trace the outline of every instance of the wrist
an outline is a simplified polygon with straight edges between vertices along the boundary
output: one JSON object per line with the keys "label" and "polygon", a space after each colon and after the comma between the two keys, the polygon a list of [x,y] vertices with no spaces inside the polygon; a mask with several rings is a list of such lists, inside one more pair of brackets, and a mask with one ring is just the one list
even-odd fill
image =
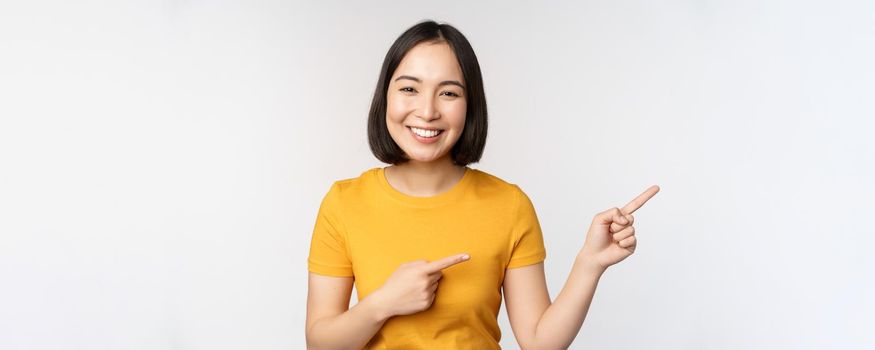
{"label": "wrist", "polygon": [[575,260],[575,265],[579,266],[585,270],[597,275],[601,275],[607,270],[607,266],[602,266],[590,256],[586,255],[581,252],[578,255]]}
{"label": "wrist", "polygon": [[363,300],[362,303],[366,304],[369,311],[375,321],[382,322],[388,319],[393,316],[390,311],[387,307],[388,303],[384,302],[378,289]]}

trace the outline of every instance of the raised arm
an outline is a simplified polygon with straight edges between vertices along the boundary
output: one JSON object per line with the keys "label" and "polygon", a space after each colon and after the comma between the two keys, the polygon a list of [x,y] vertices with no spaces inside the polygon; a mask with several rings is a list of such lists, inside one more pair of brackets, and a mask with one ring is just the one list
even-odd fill
{"label": "raised arm", "polygon": [[521,349],[567,349],[578,333],[587,314],[599,280],[604,270],[595,268],[578,258],[564,287],[555,300],[551,303],[545,279],[544,264],[540,263],[507,270],[503,286],[507,313],[515,337]]}
{"label": "raised arm", "polygon": [[659,186],[652,186],[622,208],[612,208],[597,214],[594,218],[587,234],[584,246],[579,252],[565,285],[554,302],[550,302],[542,263],[510,269],[506,271],[505,280],[503,285],[508,316],[517,341],[522,349],[567,349],[579,332],[592,301],[599,280],[608,267],[623,260],[632,254],[637,246],[632,214],[659,191]]}

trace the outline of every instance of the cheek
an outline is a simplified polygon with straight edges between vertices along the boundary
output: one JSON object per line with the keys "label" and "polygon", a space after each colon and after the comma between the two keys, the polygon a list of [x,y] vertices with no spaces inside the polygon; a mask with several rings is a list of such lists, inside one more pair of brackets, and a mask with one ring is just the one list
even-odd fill
{"label": "cheek", "polygon": [[447,111],[447,115],[452,117],[452,123],[455,127],[460,128],[464,126],[467,112],[467,108],[466,103],[457,103],[450,107]]}
{"label": "cheek", "polygon": [[386,107],[387,119],[393,121],[403,121],[407,113],[408,109],[407,103],[403,99],[395,98],[391,95],[387,97],[387,103]]}

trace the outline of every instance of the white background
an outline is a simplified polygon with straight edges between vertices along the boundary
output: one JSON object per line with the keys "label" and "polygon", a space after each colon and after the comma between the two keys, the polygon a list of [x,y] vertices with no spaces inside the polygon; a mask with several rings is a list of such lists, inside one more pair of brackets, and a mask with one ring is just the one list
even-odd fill
{"label": "white background", "polygon": [[[545,236],[547,277],[553,299],[563,286],[593,214],[623,204],[654,183],[663,190],[635,214],[639,250],[604,275],[574,349],[858,349],[875,347],[871,329],[875,321],[871,216],[875,173],[875,87],[875,3],[862,1],[713,1],[592,1],[571,3],[441,2],[137,1],[5,1],[0,4],[0,349],[304,349],[307,255],[318,205],[332,182],[382,165],[368,151],[365,126],[368,107],[385,52],[403,30],[425,18],[451,23],[468,36],[480,60],[489,105],[490,135],[482,162],[470,165],[520,185],[534,201]],[[518,348],[502,308],[502,347]]]}

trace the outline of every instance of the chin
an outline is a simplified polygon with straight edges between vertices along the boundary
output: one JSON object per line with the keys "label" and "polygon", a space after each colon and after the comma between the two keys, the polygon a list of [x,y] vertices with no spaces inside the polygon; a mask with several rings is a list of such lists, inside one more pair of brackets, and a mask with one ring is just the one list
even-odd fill
{"label": "chin", "polygon": [[410,153],[406,153],[407,157],[410,161],[414,161],[423,163],[434,162],[440,160],[445,156],[443,155],[435,157],[424,156],[411,156]]}
{"label": "chin", "polygon": [[412,157],[408,157],[409,161],[414,162],[425,163],[434,162],[438,160],[440,158],[426,158]]}

